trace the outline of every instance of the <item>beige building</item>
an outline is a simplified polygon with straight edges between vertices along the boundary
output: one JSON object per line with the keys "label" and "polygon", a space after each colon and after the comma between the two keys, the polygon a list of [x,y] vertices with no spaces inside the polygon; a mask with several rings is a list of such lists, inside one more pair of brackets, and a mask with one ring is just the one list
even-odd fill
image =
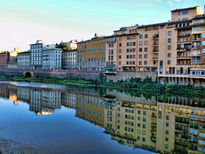
{"label": "beige building", "polygon": [[171,21],[161,23],[146,25],[137,25],[129,27],[125,27],[118,29],[120,30],[114,31],[113,35],[106,37],[106,62],[105,73],[110,74],[116,74],[116,71],[158,71],[158,76],[161,82],[166,82],[178,84],[187,84],[200,85],[205,83],[205,76],[204,65],[203,58],[204,60],[203,51],[205,54],[205,50],[204,48],[205,42],[203,38],[205,37],[205,16],[202,11],[201,7],[197,6],[197,7],[186,8],[173,10],[171,12]]}
{"label": "beige building", "polygon": [[77,50],[75,49],[76,50],[63,51],[62,54],[62,69],[74,70],[77,69]]}

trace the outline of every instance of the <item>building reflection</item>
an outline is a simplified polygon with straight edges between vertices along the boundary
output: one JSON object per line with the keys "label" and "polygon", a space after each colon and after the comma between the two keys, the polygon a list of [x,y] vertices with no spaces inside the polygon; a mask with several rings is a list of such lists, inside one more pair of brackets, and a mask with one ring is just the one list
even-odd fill
{"label": "building reflection", "polygon": [[115,91],[110,91],[108,90],[101,96],[92,89],[85,90],[87,89],[72,88],[64,90],[48,89],[44,88],[20,87],[12,86],[14,85],[1,84],[0,97],[11,99],[14,104],[22,102],[28,103],[30,111],[34,112],[38,115],[45,115],[52,114],[56,109],[60,109],[62,105],[68,109],[71,108],[75,109],[77,117],[81,118],[105,129],[105,133],[110,134],[112,139],[122,144],[135,148],[141,148],[162,153],[205,153],[205,99],[201,98],[162,95],[160,96],[151,96],[147,98],[142,95],[132,96],[126,93]]}

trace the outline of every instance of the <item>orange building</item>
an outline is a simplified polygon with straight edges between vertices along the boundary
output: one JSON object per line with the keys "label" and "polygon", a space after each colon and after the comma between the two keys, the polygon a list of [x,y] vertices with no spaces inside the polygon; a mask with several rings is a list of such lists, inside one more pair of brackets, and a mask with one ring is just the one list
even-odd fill
{"label": "orange building", "polygon": [[201,7],[197,6],[198,7],[194,7],[172,10],[171,13],[171,21],[166,22],[140,26],[138,25],[127,27],[120,28],[119,30],[115,31],[113,35],[106,37],[106,61],[105,74],[116,74],[116,71],[157,71],[159,79],[162,83],[167,82],[177,84],[185,84],[200,85],[205,84],[205,71],[204,67],[205,55],[205,16],[202,11]]}

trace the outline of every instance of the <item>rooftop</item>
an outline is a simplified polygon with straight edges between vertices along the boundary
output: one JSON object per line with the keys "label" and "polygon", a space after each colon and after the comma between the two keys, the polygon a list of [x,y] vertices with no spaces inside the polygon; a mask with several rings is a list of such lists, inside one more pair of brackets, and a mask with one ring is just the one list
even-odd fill
{"label": "rooftop", "polygon": [[186,10],[195,9],[198,7],[196,5],[195,7],[183,8],[172,10],[171,11],[171,12],[180,11]]}

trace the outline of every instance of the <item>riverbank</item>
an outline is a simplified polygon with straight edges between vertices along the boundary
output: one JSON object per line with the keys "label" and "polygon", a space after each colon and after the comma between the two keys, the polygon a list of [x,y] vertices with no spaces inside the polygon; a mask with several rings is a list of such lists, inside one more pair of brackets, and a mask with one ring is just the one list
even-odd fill
{"label": "riverbank", "polygon": [[50,153],[45,151],[44,151],[37,147],[33,145],[28,144],[24,144],[10,139],[0,138],[0,154],[8,154],[15,153],[13,154],[17,153],[21,154],[32,153],[40,153],[38,154]]}
{"label": "riverbank", "polygon": [[115,82],[111,81],[107,82],[105,77],[103,75],[97,80],[82,80],[66,79],[46,78],[42,78],[40,77],[36,78],[32,78],[21,76],[10,76],[0,75],[0,80],[20,81],[33,82],[52,83],[57,84],[61,84],[70,86],[85,87],[93,87],[114,89],[133,92],[144,91],[150,93],[160,94],[164,94],[164,93],[177,95],[184,96],[188,96],[192,95],[198,97],[204,97],[205,95],[205,87],[200,86],[182,85],[161,84],[157,81],[152,81],[152,79],[151,78],[147,78],[143,80],[139,78],[134,78],[128,79],[124,81],[123,80]]}

